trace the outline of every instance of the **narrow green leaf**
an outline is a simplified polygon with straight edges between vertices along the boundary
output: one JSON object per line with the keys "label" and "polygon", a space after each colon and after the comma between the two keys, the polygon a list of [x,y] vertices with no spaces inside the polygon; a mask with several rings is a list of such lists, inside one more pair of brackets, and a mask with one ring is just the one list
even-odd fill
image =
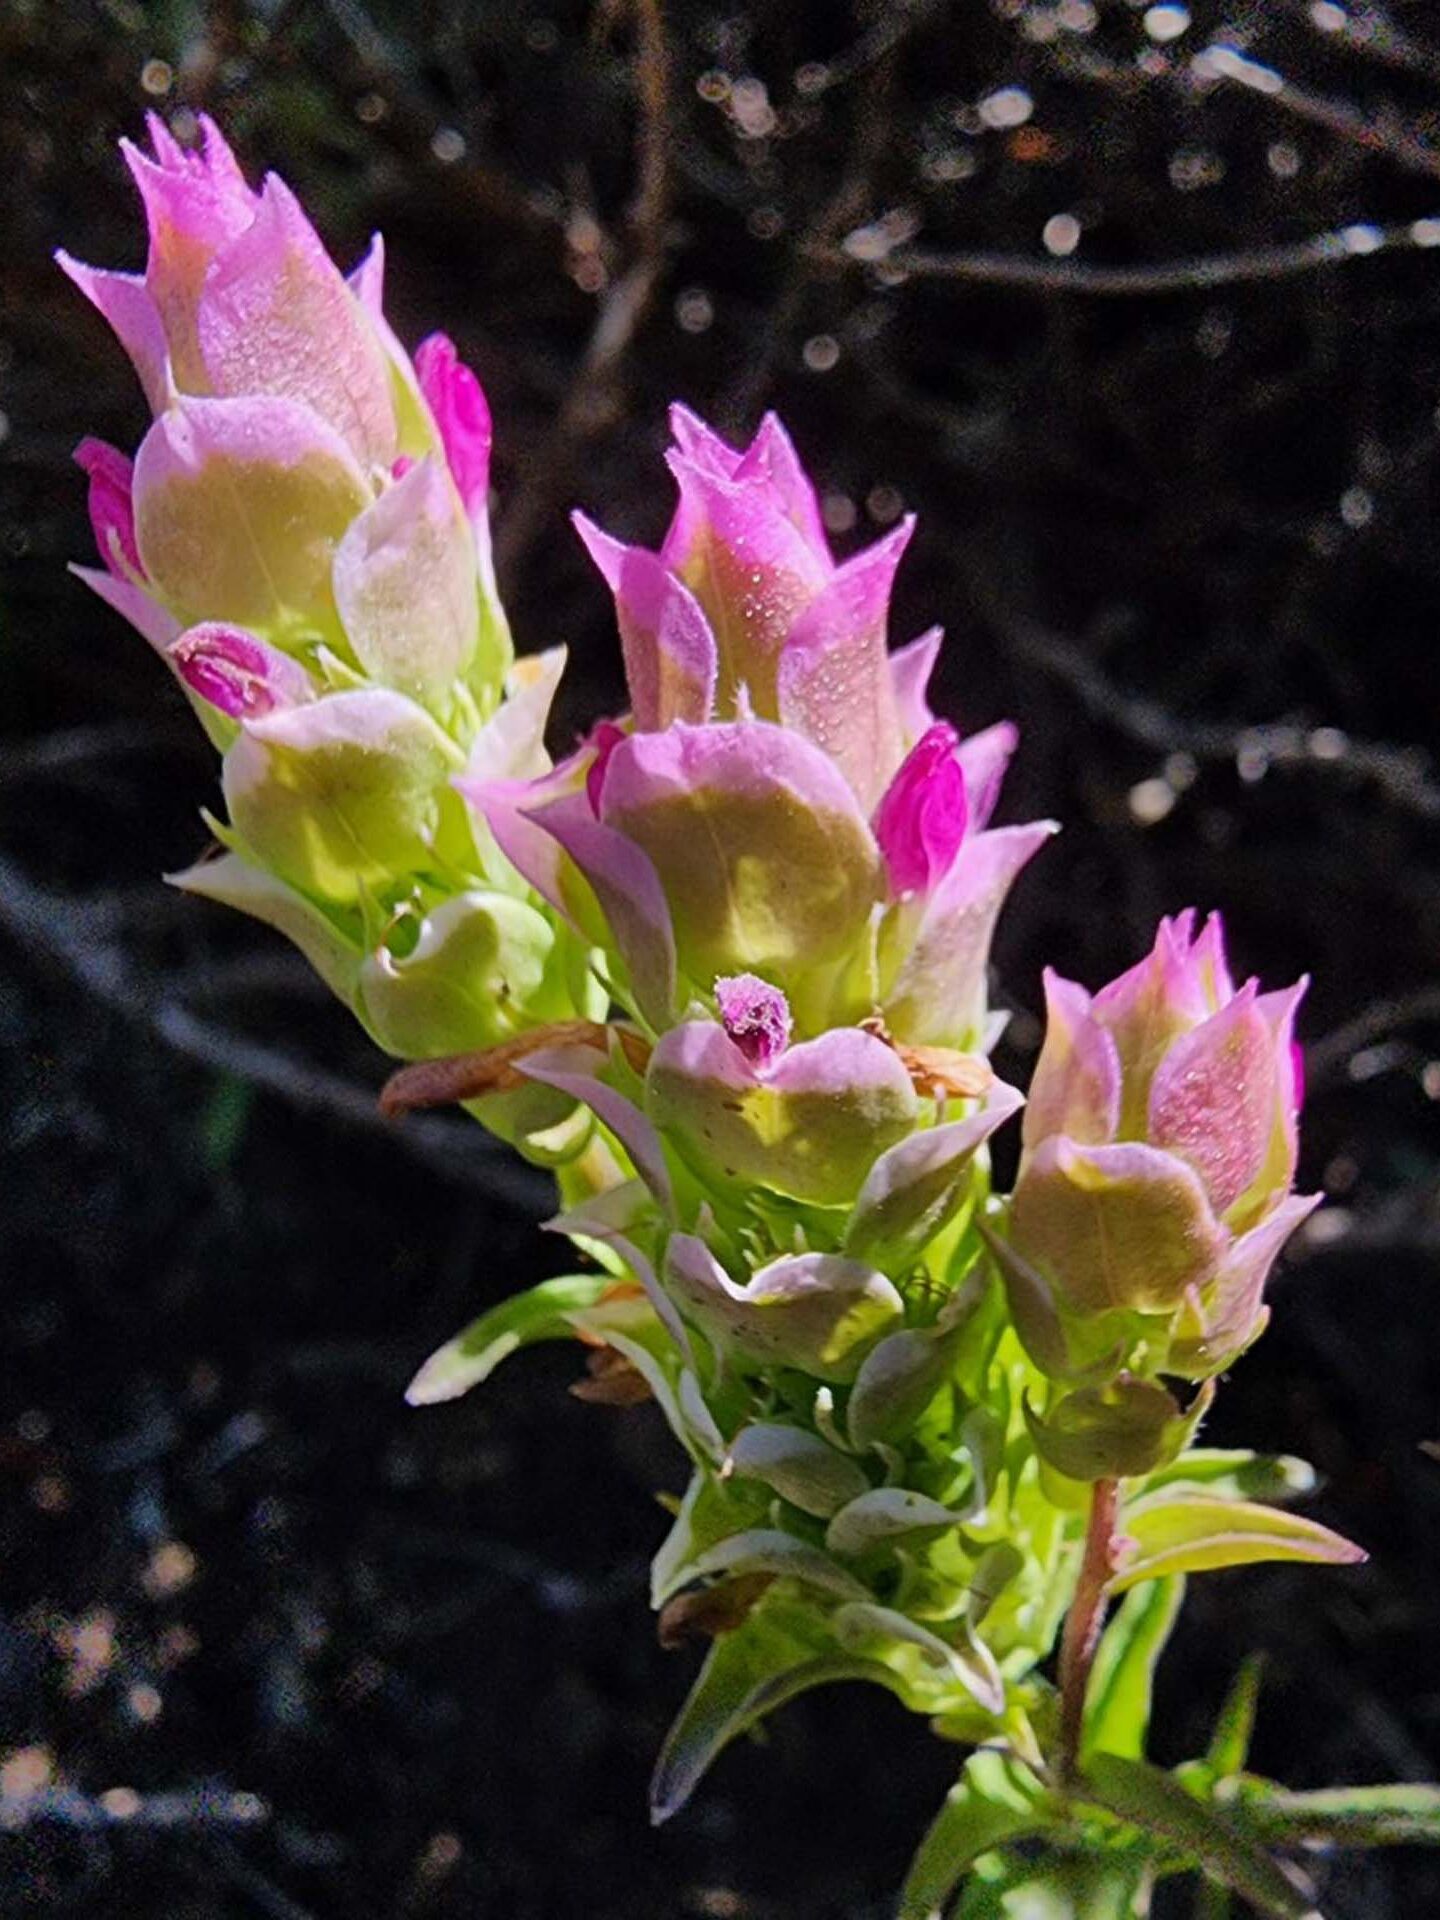
{"label": "narrow green leaf", "polygon": [[1368,1847],[1408,1844],[1440,1845],[1440,1786],[1421,1784],[1369,1787],[1346,1787],[1295,1793],[1247,1777],[1234,1808],[1248,1830],[1270,1845],[1285,1846],[1320,1843],[1341,1847]]}
{"label": "narrow green leaf", "polygon": [[863,1652],[874,1651],[879,1659],[896,1644],[916,1650],[925,1664],[941,1676],[958,1682],[987,1713],[999,1717],[1005,1705],[1004,1681],[993,1655],[965,1621],[953,1626],[954,1641],[945,1641],[920,1623],[899,1612],[868,1601],[842,1605],[831,1618],[836,1639],[847,1649]]}
{"label": "narrow green leaf", "polygon": [[1312,1899],[1287,1877],[1247,1830],[1215,1808],[1192,1797],[1170,1774],[1140,1761],[1097,1752],[1087,1760],[1077,1793],[1191,1860],[1204,1872],[1248,1900],[1267,1920],[1318,1920]]}
{"label": "narrow green leaf", "polygon": [[456,1398],[483,1382],[506,1357],[523,1347],[543,1341],[574,1337],[569,1313],[594,1307],[615,1284],[613,1276],[602,1274],[562,1276],[541,1283],[492,1307],[431,1355],[408,1386],[405,1399],[413,1406],[430,1405]]}
{"label": "narrow green leaf", "polygon": [[858,1556],[919,1531],[954,1529],[961,1517],[925,1494],[899,1487],[868,1488],[838,1510],[830,1521],[826,1533],[826,1549],[842,1556]]}
{"label": "narrow green leaf", "polygon": [[1162,1490],[1182,1486],[1202,1489],[1217,1498],[1278,1502],[1306,1496],[1315,1490],[1318,1476],[1308,1462],[1293,1456],[1260,1454],[1244,1449],[1193,1448],[1148,1476],[1135,1497],[1137,1502]]}
{"label": "narrow green leaf", "polygon": [[1221,1779],[1241,1772],[1247,1761],[1254,1729],[1264,1662],[1262,1656],[1252,1653],[1242,1664],[1221,1708],[1206,1754],[1206,1762],[1214,1778]]}
{"label": "narrow green leaf", "polygon": [[1153,1680],[1156,1665],[1178,1616],[1184,1595],[1184,1578],[1174,1577],[1147,1584],[1131,1592],[1107,1627],[1096,1652],[1087,1690],[1083,1742],[1085,1751],[1098,1751],[1136,1759],[1143,1757],[1149,1726]]}
{"label": "narrow green leaf", "polygon": [[663,1745],[650,1786],[651,1821],[658,1826],[682,1808],[716,1757],[730,1742],[770,1712],[806,1690],[831,1681],[855,1679],[896,1687],[896,1678],[881,1664],[839,1652],[826,1636],[823,1620],[803,1604],[773,1593],[762,1600],[739,1628],[716,1639]]}
{"label": "narrow green leaf", "polygon": [[1121,1532],[1132,1545],[1108,1586],[1112,1595],[1124,1592],[1141,1582],[1175,1574],[1204,1571],[1263,1561],[1299,1561],[1351,1565],[1367,1558],[1363,1550],[1316,1522],[1266,1506],[1190,1493],[1123,1511]]}
{"label": "narrow green leaf", "polygon": [[901,1896],[897,1920],[942,1920],[945,1904],[970,1866],[980,1856],[1005,1843],[1046,1830],[1064,1819],[1060,1802],[1021,1761],[999,1750],[983,1749],[972,1755],[916,1851]]}

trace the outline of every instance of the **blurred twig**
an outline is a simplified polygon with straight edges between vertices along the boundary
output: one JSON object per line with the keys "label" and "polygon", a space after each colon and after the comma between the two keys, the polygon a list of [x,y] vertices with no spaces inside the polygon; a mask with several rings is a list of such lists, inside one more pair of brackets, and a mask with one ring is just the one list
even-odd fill
{"label": "blurred twig", "polygon": [[1159,754],[1186,753],[1200,761],[1236,761],[1244,756],[1267,768],[1304,768],[1320,772],[1333,772],[1374,785],[1394,808],[1426,821],[1440,819],[1440,792],[1428,756],[1416,750],[1386,743],[1351,740],[1337,729],[1281,722],[1257,725],[1189,721],[1148,697],[1119,686],[1072,641],[1047,632],[1027,620],[1005,622],[1015,652],[1070,688],[1091,715]]}
{"label": "blurred twig", "polygon": [[[1070,260],[1042,260],[985,251],[945,253],[904,247],[878,255],[887,269],[915,277],[950,279],[1041,292],[1134,297],[1200,292],[1235,283],[1279,279],[1383,252],[1426,250],[1440,245],[1440,222],[1416,222],[1384,228],[1358,223],[1295,243],[1132,266],[1110,266]],[[876,263],[876,254],[848,247],[819,249],[815,256],[832,265],[868,265]]]}

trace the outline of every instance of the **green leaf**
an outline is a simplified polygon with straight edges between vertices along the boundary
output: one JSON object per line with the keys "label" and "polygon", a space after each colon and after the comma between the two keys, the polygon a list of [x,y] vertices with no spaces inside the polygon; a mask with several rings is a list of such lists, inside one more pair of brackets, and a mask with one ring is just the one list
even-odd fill
{"label": "green leaf", "polygon": [[728,1457],[736,1473],[762,1483],[810,1516],[827,1519],[870,1487],[870,1479],[854,1458],[841,1453],[808,1430],[788,1424],[757,1422],[744,1427],[731,1443]]}
{"label": "green leaf", "polygon": [[1087,1689],[1083,1743],[1085,1751],[1098,1751],[1136,1759],[1143,1757],[1149,1725],[1152,1687],[1156,1664],[1178,1616],[1184,1595],[1184,1578],[1174,1577],[1146,1584],[1129,1594],[1106,1629],[1098,1647]]}
{"label": "green leaf", "polygon": [[1008,1842],[1043,1831],[1060,1823],[1064,1818],[1061,1802],[1016,1758],[999,1750],[983,1749],[972,1755],[918,1848],[902,1890],[897,1920],[941,1920],[946,1902],[977,1858]]}
{"label": "green leaf", "polygon": [[781,1529],[761,1527],[730,1536],[700,1554],[689,1568],[691,1578],[730,1577],[751,1572],[763,1572],[796,1580],[843,1601],[869,1601],[869,1589],[818,1548]]}
{"label": "green leaf", "polygon": [[922,1672],[926,1668],[940,1678],[958,1683],[985,1712],[998,1718],[1005,1706],[1004,1681],[993,1655],[965,1621],[953,1627],[954,1641],[947,1641],[901,1612],[867,1601],[845,1604],[834,1613],[832,1624],[837,1641],[849,1651],[872,1652],[905,1677],[907,1666],[914,1667],[915,1661],[904,1658],[904,1649],[918,1654]]}
{"label": "green leaf", "polygon": [[1291,1882],[1248,1831],[1217,1809],[1196,1799],[1168,1773],[1140,1761],[1097,1752],[1087,1760],[1076,1792],[1193,1862],[1200,1869],[1249,1901],[1268,1920],[1317,1920],[1312,1899]]}
{"label": "green leaf", "polygon": [[1286,1847],[1313,1844],[1363,1848],[1407,1844],[1440,1845],[1440,1786],[1421,1784],[1369,1787],[1344,1787],[1308,1792],[1291,1792],[1251,1778],[1244,1779],[1234,1812],[1246,1829],[1267,1844]]}
{"label": "green leaf", "polygon": [[922,1530],[953,1530],[962,1516],[922,1493],[899,1487],[868,1488],[841,1508],[832,1516],[826,1531],[827,1550],[845,1557],[858,1556]]}
{"label": "green leaf", "polygon": [[1213,1777],[1221,1779],[1241,1772],[1247,1760],[1254,1729],[1264,1662],[1262,1656],[1254,1653],[1243,1662],[1221,1708],[1206,1754],[1206,1763]]}
{"label": "green leaf", "polygon": [[1135,1498],[1136,1502],[1162,1490],[1182,1486],[1200,1488],[1217,1498],[1278,1502],[1306,1496],[1315,1490],[1318,1476],[1308,1462],[1293,1456],[1259,1454],[1243,1449],[1194,1448],[1148,1476]]}
{"label": "green leaf", "polygon": [[1108,1586],[1112,1594],[1122,1593],[1141,1582],[1174,1574],[1211,1570],[1262,1561],[1297,1561],[1351,1565],[1367,1558],[1362,1549],[1314,1521],[1258,1504],[1192,1494],[1125,1510],[1121,1517],[1121,1533],[1132,1545]]}
{"label": "green leaf", "polygon": [[523,1347],[543,1341],[575,1337],[569,1314],[595,1307],[616,1283],[609,1274],[565,1276],[545,1281],[489,1309],[429,1357],[409,1385],[405,1398],[413,1407],[453,1400],[484,1381],[507,1356]]}
{"label": "green leaf", "polygon": [[1144,1920],[1149,1911],[1151,1872],[1146,1859],[1115,1861],[1072,1854],[1041,1855],[1038,1859],[1022,1860],[999,1854],[982,1860],[968,1881],[952,1920]]}
{"label": "green leaf", "polygon": [[834,1680],[868,1680],[897,1690],[898,1679],[880,1664],[840,1652],[829,1639],[824,1621],[808,1606],[782,1591],[770,1590],[737,1630],[717,1637],[662,1748],[650,1786],[651,1821],[658,1826],[682,1808],[716,1757],[731,1741],[775,1709],[806,1690]]}

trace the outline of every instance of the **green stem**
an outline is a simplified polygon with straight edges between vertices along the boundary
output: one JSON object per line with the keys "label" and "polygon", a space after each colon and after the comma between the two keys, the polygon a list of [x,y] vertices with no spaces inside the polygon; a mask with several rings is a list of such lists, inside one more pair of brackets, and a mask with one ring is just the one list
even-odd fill
{"label": "green stem", "polygon": [[1113,1556],[1120,1483],[1112,1478],[1094,1482],[1077,1584],[1063,1630],[1059,1667],[1061,1702],[1060,1741],[1060,1768],[1062,1780],[1073,1780],[1079,1759],[1087,1684],[1105,1612],[1105,1588],[1113,1569]]}

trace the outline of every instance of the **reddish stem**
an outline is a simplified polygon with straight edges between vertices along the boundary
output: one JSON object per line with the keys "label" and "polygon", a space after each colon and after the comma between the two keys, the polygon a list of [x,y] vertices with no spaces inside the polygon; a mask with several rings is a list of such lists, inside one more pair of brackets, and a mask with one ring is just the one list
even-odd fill
{"label": "reddish stem", "polygon": [[1112,1572],[1120,1484],[1111,1478],[1094,1482],[1081,1563],[1076,1588],[1064,1626],[1059,1663],[1059,1680],[1061,1697],[1060,1764],[1062,1779],[1073,1779],[1079,1758],[1086,1688],[1106,1608],[1105,1588]]}

